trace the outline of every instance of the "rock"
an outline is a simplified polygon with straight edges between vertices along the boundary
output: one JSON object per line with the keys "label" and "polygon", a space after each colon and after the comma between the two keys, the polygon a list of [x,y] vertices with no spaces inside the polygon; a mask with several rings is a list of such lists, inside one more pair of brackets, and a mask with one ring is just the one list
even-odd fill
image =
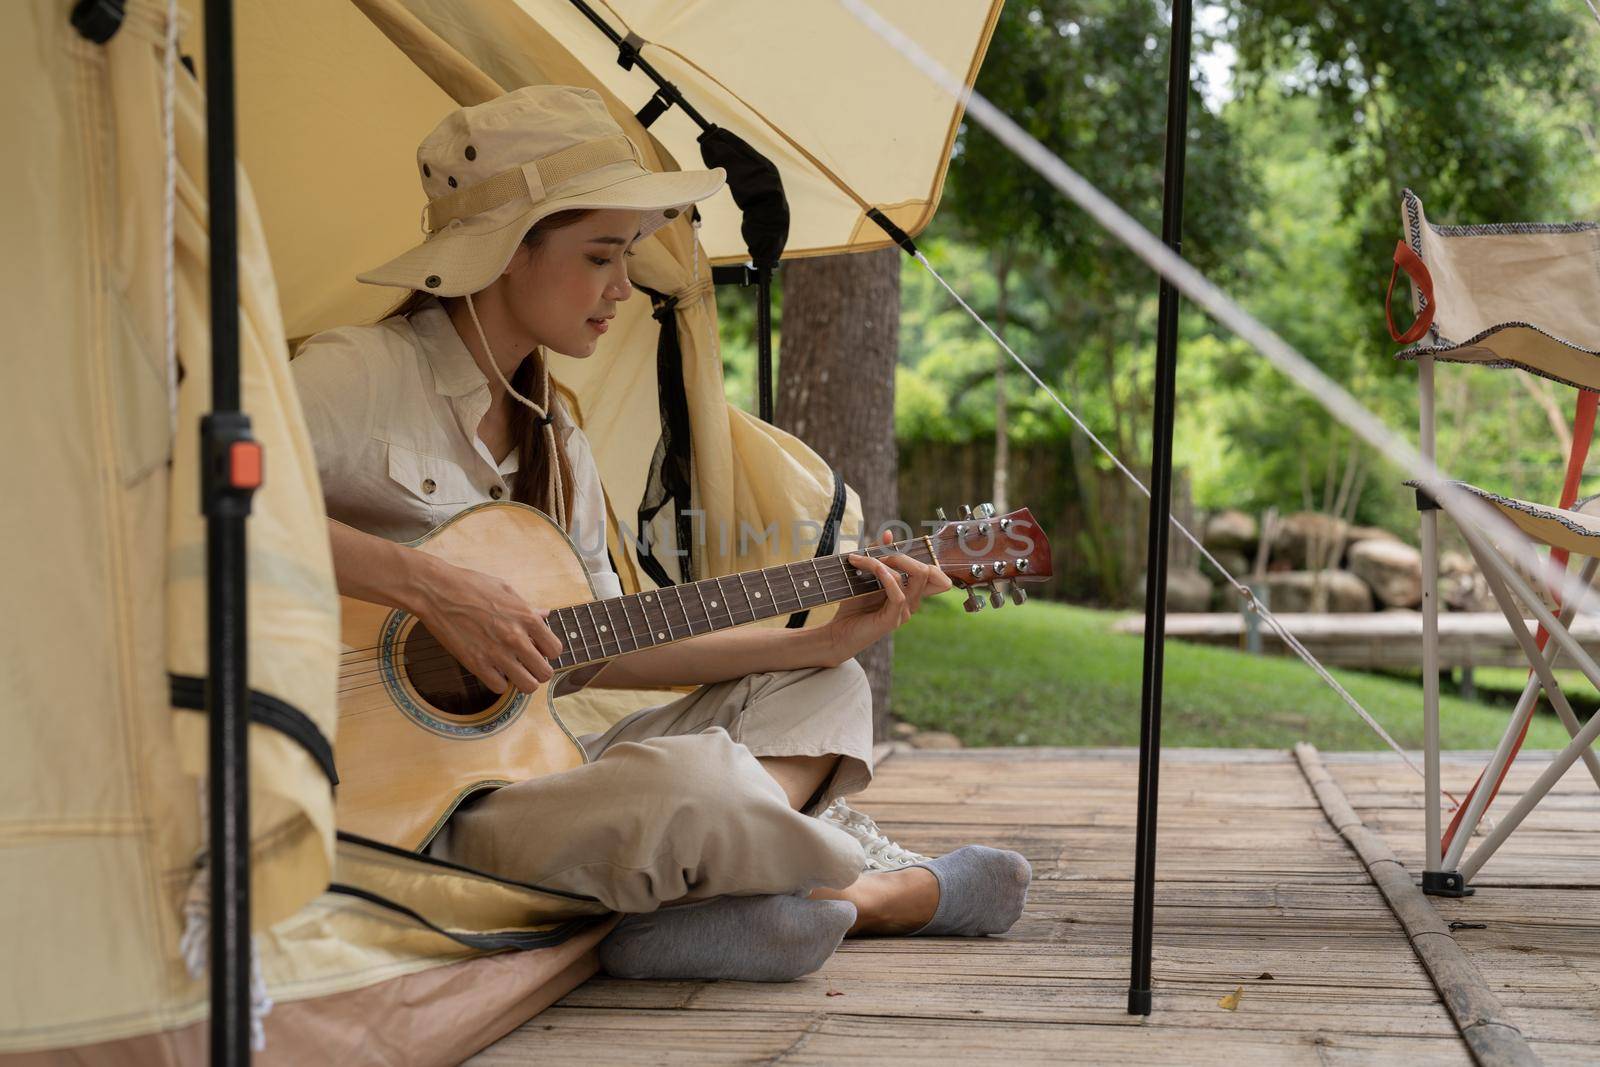
{"label": "rock", "polygon": [[[1210,608],[1213,584],[1197,570],[1187,569],[1173,569],[1168,571],[1167,598],[1167,612],[1172,613],[1207,612]],[[1141,577],[1136,592],[1139,602],[1143,603],[1146,592],[1145,578]]]}
{"label": "rock", "polygon": [[1384,528],[1369,526],[1350,526],[1346,533],[1346,542],[1347,550],[1357,544],[1366,541],[1379,541],[1400,542],[1404,543],[1404,539]]}
{"label": "rock", "polygon": [[1410,608],[1420,606],[1422,597],[1422,556],[1418,550],[1398,540],[1368,539],[1352,545],[1349,556],[1349,570],[1370,585],[1378,601],[1386,607]]}
{"label": "rock", "polygon": [[1496,611],[1497,607],[1474,560],[1465,554],[1457,551],[1445,551],[1440,554],[1438,589],[1440,602],[1447,610],[1467,612]]}
{"label": "rock", "polygon": [[1268,575],[1266,581],[1270,596],[1270,608],[1275,613],[1313,612],[1313,592],[1319,581],[1324,591],[1326,606],[1323,610],[1336,613],[1369,612],[1373,610],[1372,592],[1366,582],[1346,571],[1326,570],[1320,572],[1300,571],[1275,572]]}
{"label": "rock", "polygon": [[[1252,564],[1244,552],[1236,549],[1222,548],[1212,548],[1208,550],[1225,569],[1241,582],[1247,582]],[[1199,565],[1202,574],[1226,585],[1226,580],[1221,574],[1217,573],[1208,561],[1202,558]]]}
{"label": "rock", "polygon": [[917,734],[918,730],[912,723],[897,721],[890,726],[890,735],[893,740],[909,740]]}
{"label": "rock", "polygon": [[954,734],[940,731],[920,731],[910,738],[910,743],[913,748],[928,750],[954,750],[963,748],[962,742]]}
{"label": "rock", "polygon": [[1234,509],[1227,509],[1212,515],[1205,523],[1202,540],[1207,549],[1215,552],[1220,549],[1244,552],[1254,547],[1258,537],[1257,522],[1250,514]]}
{"label": "rock", "polygon": [[1288,559],[1295,568],[1303,569],[1310,565],[1310,551],[1314,543],[1324,558],[1342,534],[1348,530],[1348,524],[1333,516],[1315,512],[1299,512],[1280,519],[1275,528],[1273,542],[1274,553]]}

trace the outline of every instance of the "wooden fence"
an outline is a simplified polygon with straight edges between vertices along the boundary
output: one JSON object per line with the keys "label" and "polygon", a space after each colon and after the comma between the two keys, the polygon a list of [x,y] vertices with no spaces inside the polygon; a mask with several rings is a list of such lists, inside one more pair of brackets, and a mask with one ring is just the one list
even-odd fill
{"label": "wooden fence", "polygon": [[[1146,551],[1147,499],[1119,471],[1094,465],[1087,442],[1076,456],[1067,442],[1011,446],[1009,468],[1009,508],[1028,507],[1047,533],[1053,551],[1055,579],[1038,591],[1048,597],[1124,608],[1140,603]],[[939,506],[954,518],[958,505],[991,501],[993,494],[993,440],[957,444],[939,443],[900,444],[899,479],[900,515],[913,526],[932,517]],[[1194,530],[1194,514],[1187,479],[1180,470],[1175,477],[1173,510],[1178,519]],[[1173,531],[1171,560],[1174,567],[1194,567],[1196,555],[1191,545]],[[1132,469],[1143,479],[1147,478],[1142,462]]]}

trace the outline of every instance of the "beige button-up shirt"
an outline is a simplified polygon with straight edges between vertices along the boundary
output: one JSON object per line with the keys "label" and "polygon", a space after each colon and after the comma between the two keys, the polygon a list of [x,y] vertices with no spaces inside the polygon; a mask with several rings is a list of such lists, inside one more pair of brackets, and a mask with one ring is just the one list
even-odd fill
{"label": "beige button-up shirt", "polygon": [[[391,318],[374,325],[341,327],[315,335],[304,344],[291,365],[317,459],[328,515],[350,526],[395,541],[413,541],[470,506],[511,496],[510,478],[519,468],[516,448],[498,464],[476,432],[491,400],[488,382],[436,300],[408,318]],[[575,481],[569,531],[602,599],[621,595],[620,584],[607,559],[604,496],[588,441],[557,399],[552,413],[556,438],[566,452]]]}

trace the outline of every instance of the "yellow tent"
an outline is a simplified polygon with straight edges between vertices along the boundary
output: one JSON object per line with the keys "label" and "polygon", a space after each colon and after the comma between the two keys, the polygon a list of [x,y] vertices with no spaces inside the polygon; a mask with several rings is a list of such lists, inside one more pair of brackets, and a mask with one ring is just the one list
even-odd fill
{"label": "yellow tent", "polygon": [[[15,7],[0,52],[12,93],[1,123],[14,156],[0,183],[8,204],[6,291],[14,295],[12,380],[0,435],[10,455],[29,458],[3,523],[15,561],[7,605],[19,629],[0,679],[6,821],[0,848],[9,965],[0,979],[0,1061],[50,1061],[48,1050],[72,1049],[76,1062],[199,1062],[204,1048],[205,976],[185,966],[182,940],[205,932],[192,906],[203,838],[204,715],[194,709],[207,667],[196,423],[209,404],[205,150],[200,84],[167,56],[167,4],[129,0],[120,30],[103,46],[79,37],[59,0],[27,0]],[[255,938],[268,1061],[457,1062],[588,975],[590,948],[606,928],[598,905],[333,836],[336,605],[316,476],[285,358],[289,338],[375,315],[385,298],[351,283],[353,272],[413,239],[397,222],[420,207],[407,162],[419,138],[455,102],[547,79],[597,87],[655,166],[691,165],[667,115],[648,133],[630,115],[646,90],[624,84],[561,3],[251,0],[236,12],[241,170],[239,216],[243,404],[265,449],[267,477],[249,524],[252,868]],[[839,65],[818,71],[812,119],[788,110],[797,73],[783,58],[750,56],[745,74],[706,57],[758,30],[774,50],[841,29],[805,4],[725,8],[722,28],[706,5],[609,4],[686,93],[781,164],[795,209],[794,253],[879,245],[843,185],[914,230],[933,208],[956,116],[856,129],[839,140],[805,140],[811,130],[834,136],[841,81],[893,106],[851,110],[892,116],[903,101],[860,69],[848,46],[823,51]],[[707,267],[712,257],[737,258],[736,219],[708,208],[701,245],[685,221],[640,249],[637,280],[671,300],[692,439],[692,503],[709,527],[783,523],[785,537],[741,552],[710,537],[693,566],[707,576],[812,554],[786,523],[828,514],[838,489],[828,468],[802,443],[724,404]],[[657,440],[657,322],[640,299],[607,338],[605,389],[578,364],[557,368],[592,439],[619,523],[636,512]],[[974,70],[998,4],[888,4],[905,22],[966,39],[964,69]],[[879,159],[906,161],[904,187],[852,168],[871,136]],[[614,530],[613,551],[629,587],[645,584],[633,547]],[[753,68],[772,95],[739,88]],[[896,138],[916,127],[918,163]],[[182,52],[200,40],[192,21],[179,37]],[[617,709],[594,702],[581,713],[602,718]]]}

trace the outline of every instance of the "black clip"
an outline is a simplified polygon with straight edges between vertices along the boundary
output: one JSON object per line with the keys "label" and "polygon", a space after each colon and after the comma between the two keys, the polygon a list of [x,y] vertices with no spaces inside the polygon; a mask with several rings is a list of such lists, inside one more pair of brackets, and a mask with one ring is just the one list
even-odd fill
{"label": "black clip", "polygon": [[118,32],[125,18],[125,5],[123,0],[79,0],[71,12],[70,23],[84,38],[96,44],[104,45]]}
{"label": "black clip", "polygon": [[663,90],[658,89],[652,97],[636,114],[636,119],[646,130],[667,110],[671,107],[673,102]]}
{"label": "black clip", "polygon": [[619,44],[618,65],[625,70],[631,70],[640,60],[640,49],[645,42],[640,36],[630,31]]}

